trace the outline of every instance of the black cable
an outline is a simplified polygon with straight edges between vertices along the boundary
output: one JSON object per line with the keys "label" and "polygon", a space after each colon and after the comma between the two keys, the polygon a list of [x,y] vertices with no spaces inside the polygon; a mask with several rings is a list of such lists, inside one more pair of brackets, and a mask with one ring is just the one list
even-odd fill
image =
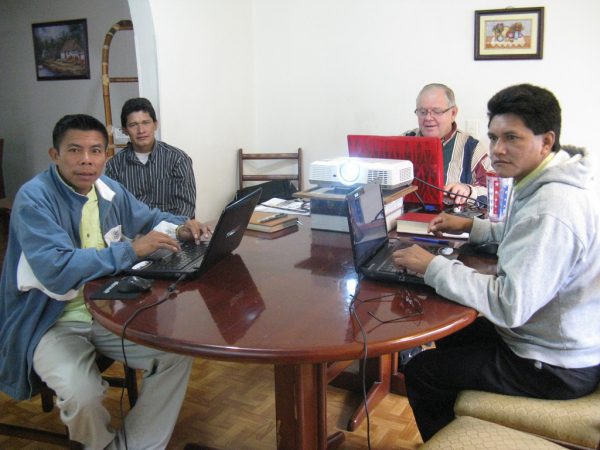
{"label": "black cable", "polygon": [[466,196],[461,194],[453,193],[444,189],[442,189],[428,182],[417,177],[414,177],[414,179],[430,187],[440,191],[448,195],[448,196],[461,197],[478,204],[482,207],[487,208],[488,206],[487,202],[486,202]]}
{"label": "black cable", "polygon": [[415,191],[414,194],[417,198],[420,203],[424,211],[425,209],[426,211],[427,207],[424,201],[417,191]]}
{"label": "black cable", "polygon": [[[366,368],[368,357],[368,349],[367,334],[357,314],[355,305],[358,301],[359,304],[368,303],[376,301],[385,301],[386,297],[396,297],[397,293],[385,294],[361,300],[357,298],[360,290],[360,284],[355,294],[350,294],[352,299],[349,305],[349,309],[352,316],[358,325],[363,338],[362,375],[362,387],[363,401],[367,425],[367,437],[368,449],[371,450],[370,427],[370,419],[367,401],[366,376]],[[402,316],[389,320],[381,320],[370,312],[367,313],[381,324],[379,325],[409,320],[414,320],[414,317],[422,316],[423,311],[421,303],[416,299],[409,298],[404,300],[414,311]]]}
{"label": "black cable", "polygon": [[362,382],[362,391],[365,414],[367,425],[367,439],[368,449],[371,450],[370,425],[370,418],[367,400],[366,377],[366,371],[368,356],[368,349],[367,336],[365,331],[359,318],[354,305],[357,300],[357,294],[353,295],[351,294],[352,299],[349,306],[350,313],[354,318],[358,325],[363,338],[362,377],[361,384]]}
{"label": "black cable", "polygon": [[[178,285],[185,280],[188,274],[183,274],[167,288],[166,292],[155,302],[144,306],[138,309],[124,322],[121,334],[121,348],[123,357],[124,369],[127,372],[128,365],[125,347],[125,338],[126,330],[130,323],[142,312],[157,306],[163,303],[170,298],[171,294],[175,291]],[[119,405],[124,441],[126,450],[128,450],[127,436],[126,431],[123,406],[125,386],[123,384]]]}

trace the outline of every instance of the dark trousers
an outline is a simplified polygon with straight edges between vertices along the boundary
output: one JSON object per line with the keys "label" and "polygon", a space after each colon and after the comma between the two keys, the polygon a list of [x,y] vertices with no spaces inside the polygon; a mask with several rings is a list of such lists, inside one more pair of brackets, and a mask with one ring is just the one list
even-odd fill
{"label": "dark trousers", "polygon": [[566,369],[519,357],[513,353],[503,341],[489,321],[480,317],[474,323],[462,330],[436,342],[436,348],[422,352],[410,360],[405,369],[407,395],[423,440],[428,440],[438,431],[454,419],[454,403],[459,392],[463,390],[478,390],[511,395],[550,399],[571,399],[592,393],[600,380],[600,366],[578,369]]}

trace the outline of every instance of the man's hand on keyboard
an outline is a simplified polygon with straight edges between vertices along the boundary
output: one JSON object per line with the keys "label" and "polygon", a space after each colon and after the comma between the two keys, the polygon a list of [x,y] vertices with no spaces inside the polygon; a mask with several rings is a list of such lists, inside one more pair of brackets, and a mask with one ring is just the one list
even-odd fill
{"label": "man's hand on keyboard", "polygon": [[415,272],[418,274],[424,274],[434,255],[428,251],[417,245],[413,245],[409,247],[397,250],[393,254],[394,264],[399,267],[404,267],[411,271]]}
{"label": "man's hand on keyboard", "polygon": [[136,238],[131,242],[134,250],[138,258],[144,258],[159,250],[167,252],[177,252],[180,250],[180,246],[177,241],[166,234],[158,231],[153,230],[147,234]]}
{"label": "man's hand on keyboard", "polygon": [[201,241],[205,241],[209,240],[212,235],[212,228],[197,221],[193,219],[187,221],[177,229],[177,238],[182,241],[194,240],[199,245]]}

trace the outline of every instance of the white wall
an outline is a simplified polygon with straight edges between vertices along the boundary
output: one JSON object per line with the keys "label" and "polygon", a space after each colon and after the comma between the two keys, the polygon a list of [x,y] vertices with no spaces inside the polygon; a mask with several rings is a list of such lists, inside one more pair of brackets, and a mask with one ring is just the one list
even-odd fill
{"label": "white wall", "polygon": [[[198,189],[198,217],[203,220],[215,217],[237,187],[236,149],[240,147],[253,151],[292,151],[301,146],[305,151],[305,169],[313,159],[345,154],[347,133],[397,134],[415,125],[414,100],[421,85],[434,81],[445,82],[455,89],[459,105],[459,126],[476,123],[485,140],[485,103],[497,90],[515,82],[531,82],[554,90],[563,107],[563,142],[595,148],[595,117],[592,112],[600,103],[596,81],[600,66],[600,26],[600,2],[593,0],[548,0],[533,4],[527,0],[513,0],[514,7],[545,6],[544,59],[515,61],[473,61],[474,10],[503,8],[505,4],[490,0],[431,1],[409,0],[129,0],[138,36],[140,68],[141,92],[158,104],[163,139],[186,150],[194,160]],[[51,128],[58,118],[67,113],[84,112],[103,118],[100,76],[100,49],[106,32],[115,21],[129,16],[126,0],[83,1],[54,0],[50,9],[46,0],[1,0],[0,5],[0,59],[2,63],[0,82],[0,135],[8,139],[4,165],[8,191],[13,193],[25,180],[47,167]],[[38,82],[35,78],[31,23],[80,18],[88,18],[92,80]],[[121,46],[118,32],[111,48],[111,60],[122,47],[128,56],[110,67],[123,66],[122,76],[135,72],[133,43]],[[157,43],[153,49],[152,29]]]}
{"label": "white wall", "polygon": [[[600,103],[599,89],[592,89],[600,69],[600,60],[597,56],[600,43],[600,28],[595,25],[600,18],[600,2],[585,0],[542,2],[545,7],[545,33],[543,60],[503,61],[474,61],[473,54],[474,15],[476,9],[502,8],[503,4],[491,1],[403,0],[332,0],[310,1],[280,0],[256,0],[255,28],[257,80],[257,145],[266,148],[292,148],[299,145],[307,149],[307,162],[327,156],[342,155],[347,151],[345,136],[350,133],[396,134],[416,126],[415,98],[421,86],[430,82],[444,82],[455,90],[459,107],[458,125],[464,129],[466,123],[486,141],[487,124],[485,103],[499,89],[515,83],[528,82],[549,87],[561,101],[564,118],[563,142],[593,147],[595,138],[589,129],[590,109]],[[511,2],[513,7],[532,6],[529,0]]]}
{"label": "white wall", "polygon": [[[138,71],[139,91],[144,93],[143,96],[150,100],[157,114],[160,116],[160,103],[158,89],[158,79],[156,47],[154,24],[151,11],[149,0],[128,0],[133,24],[134,22],[135,51]],[[156,134],[160,140],[161,135],[161,131],[159,127]]]}
{"label": "white wall", "polygon": [[199,188],[198,218],[214,218],[235,189],[236,174],[235,152],[240,146],[253,151],[292,151],[301,146],[305,151],[305,168],[315,159],[346,154],[346,135],[350,133],[397,134],[416,125],[413,102],[420,87],[429,82],[445,82],[455,90],[459,107],[458,126],[470,128],[487,142],[486,102],[496,91],[513,83],[528,82],[548,87],[558,96],[563,108],[563,142],[595,148],[591,109],[600,104],[598,89],[593,88],[600,70],[598,51],[600,44],[600,2],[588,0],[548,0],[536,5],[527,0],[513,0],[512,7],[545,6],[544,56],[542,60],[504,61],[475,61],[473,57],[474,10],[502,8],[506,5],[491,0],[463,0],[459,2],[405,0],[150,0],[156,31],[163,139],[187,150],[194,159]]}
{"label": "white wall", "polygon": [[[104,122],[101,76],[101,52],[105,35],[113,24],[122,19],[130,18],[126,0],[105,0],[101,2],[73,0],[1,0],[0,5],[0,59],[1,63],[0,90],[0,136],[5,138],[4,175],[8,194],[12,196],[23,183],[49,166],[50,160],[46,151],[52,146],[51,134],[54,125],[64,114],[83,113],[91,114]],[[91,78],[87,80],[37,81],[36,77],[31,24],[58,21],[87,18]],[[135,54],[132,33],[123,31],[116,34],[111,46],[110,59],[111,66],[117,69],[112,76],[136,76]],[[113,102],[113,117],[117,121],[123,99],[137,95],[137,84],[117,85],[117,89],[110,92]]]}
{"label": "white wall", "polygon": [[156,36],[161,126],[163,140],[184,150],[193,158],[198,193],[197,216],[201,221],[216,218],[226,202],[231,200],[236,188],[236,149],[252,144],[254,134],[252,2],[245,0],[150,0]]}

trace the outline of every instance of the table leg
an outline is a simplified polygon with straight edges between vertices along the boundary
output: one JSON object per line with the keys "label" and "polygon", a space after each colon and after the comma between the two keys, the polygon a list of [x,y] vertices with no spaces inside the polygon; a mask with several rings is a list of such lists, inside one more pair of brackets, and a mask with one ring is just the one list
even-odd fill
{"label": "table leg", "polygon": [[[330,374],[332,374],[336,377],[330,381],[330,385],[346,390],[362,394],[362,371],[365,371],[367,387],[367,405],[370,413],[390,391],[391,384],[396,380],[392,378],[392,356],[388,354],[375,358],[370,358],[366,364],[360,363],[360,369],[358,373],[351,371],[339,372],[336,367],[329,367]],[[360,426],[366,417],[364,405],[362,402],[348,422],[347,431],[354,431]]]}
{"label": "table leg", "polygon": [[[367,392],[367,406],[370,413],[390,391],[391,377],[391,355],[387,354],[377,358],[377,372],[374,380]],[[366,417],[366,414],[364,404],[362,404],[355,412],[348,423],[348,431],[354,431],[359,427]]]}
{"label": "table leg", "polygon": [[404,374],[398,370],[399,362],[399,353],[394,353],[392,357],[391,366],[391,382],[390,391],[395,394],[403,396],[407,396]]}
{"label": "table leg", "polygon": [[342,432],[338,432],[330,437],[327,436],[327,421],[326,394],[327,388],[326,363],[318,364],[280,365],[275,365],[276,420],[277,434],[277,448],[281,450],[317,450],[334,449],[343,442],[344,436]]}

